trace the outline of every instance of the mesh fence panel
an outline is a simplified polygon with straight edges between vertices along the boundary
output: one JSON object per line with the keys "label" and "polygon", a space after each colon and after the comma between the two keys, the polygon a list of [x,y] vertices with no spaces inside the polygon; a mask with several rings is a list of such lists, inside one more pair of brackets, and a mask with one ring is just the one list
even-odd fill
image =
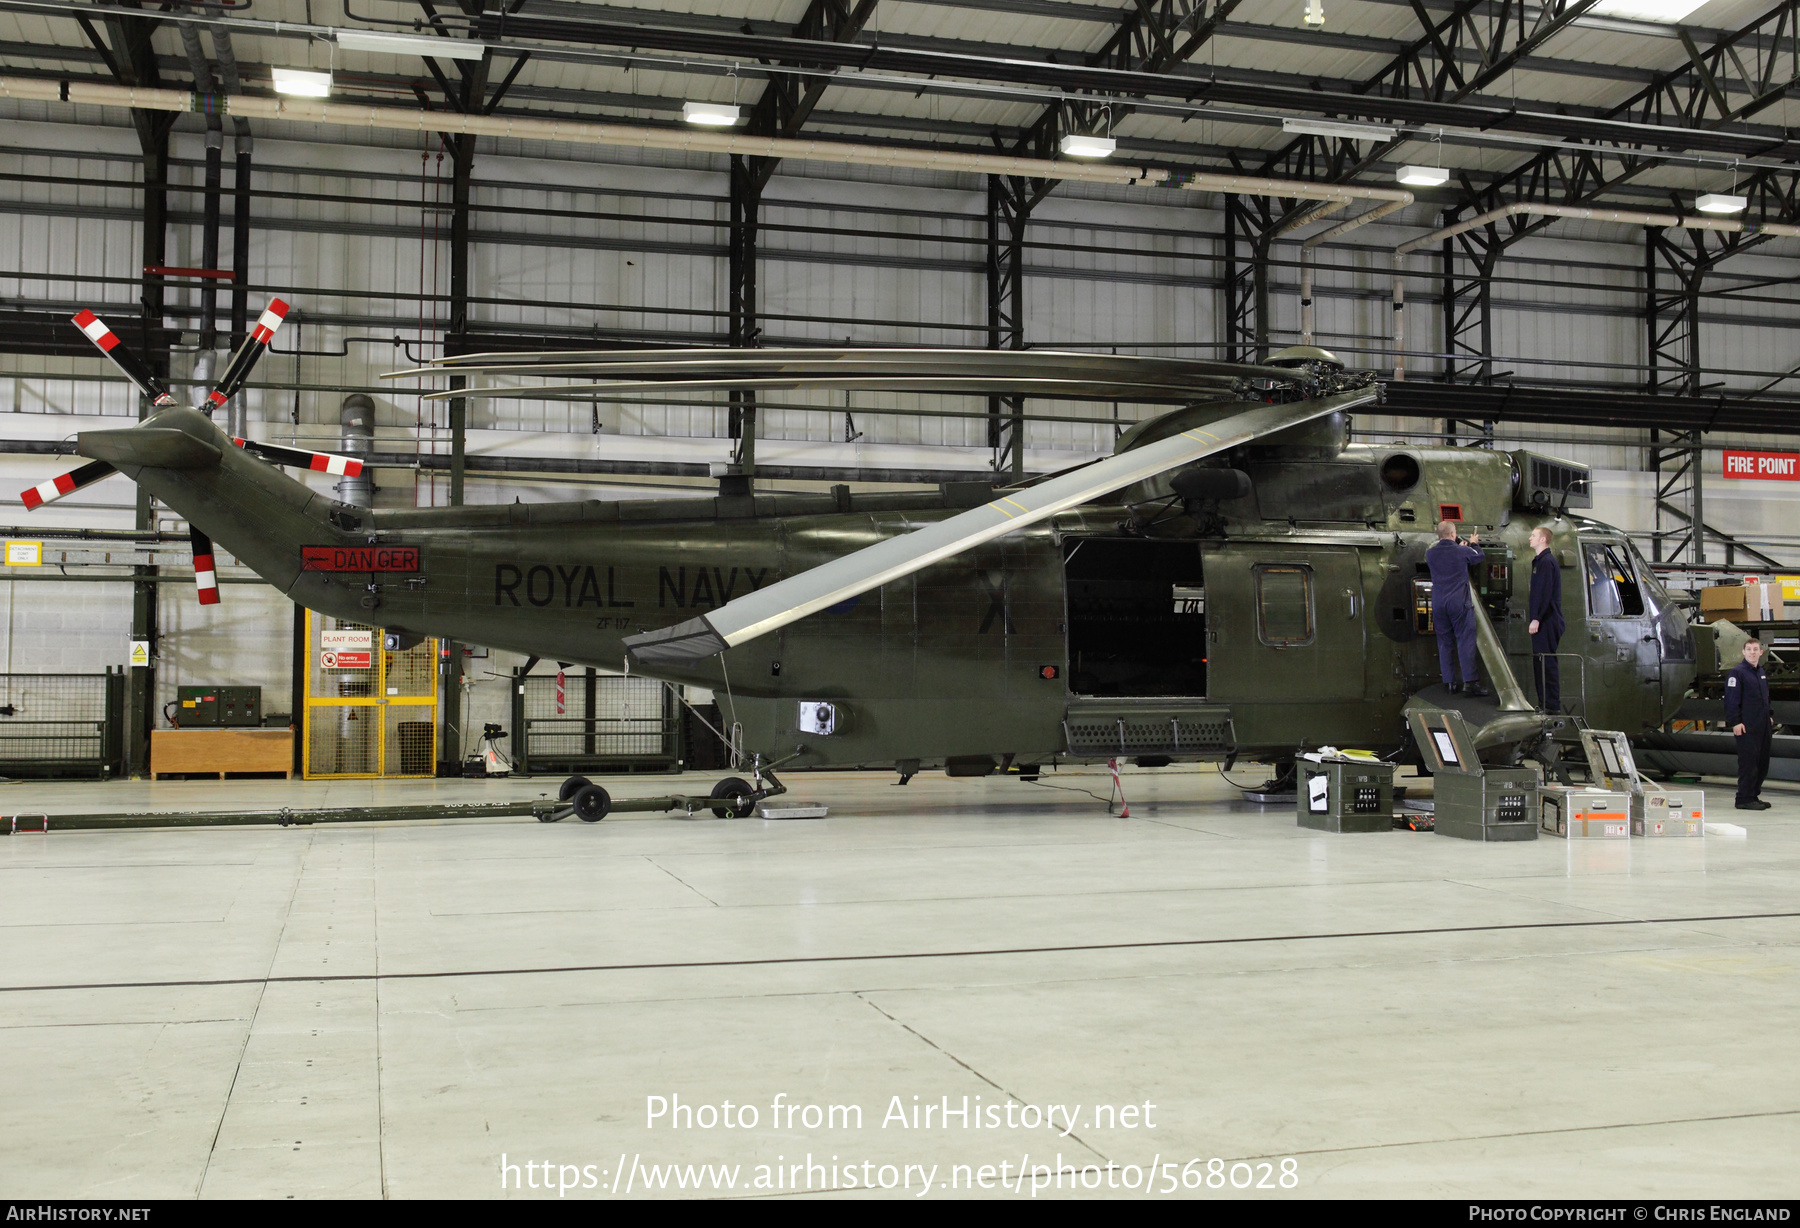
{"label": "mesh fence panel", "polygon": [[433,696],[435,687],[438,651],[436,639],[426,639],[417,646],[401,652],[389,652],[385,654],[386,670],[385,679],[387,696],[401,698],[419,698]]}
{"label": "mesh fence panel", "polygon": [[432,776],[435,772],[435,707],[438,642],[430,638],[405,651],[386,651],[380,628],[311,611],[307,669],[308,719],[306,776]]}
{"label": "mesh fence panel", "polygon": [[60,675],[0,674],[0,763],[8,764],[97,768],[106,761],[108,708],[107,675]]}
{"label": "mesh fence panel", "polygon": [[348,706],[314,705],[308,712],[307,776],[368,775],[377,772],[382,729],[382,708],[370,705]]}
{"label": "mesh fence panel", "polygon": [[432,707],[424,705],[390,705],[381,708],[385,740],[383,766],[383,775],[388,777],[409,776],[431,776],[435,773],[436,743]]}
{"label": "mesh fence panel", "polygon": [[560,683],[555,675],[531,676],[523,680],[522,706],[528,759],[559,763],[625,760],[662,763],[679,756],[678,726],[671,718],[666,684],[645,678],[566,673]]}

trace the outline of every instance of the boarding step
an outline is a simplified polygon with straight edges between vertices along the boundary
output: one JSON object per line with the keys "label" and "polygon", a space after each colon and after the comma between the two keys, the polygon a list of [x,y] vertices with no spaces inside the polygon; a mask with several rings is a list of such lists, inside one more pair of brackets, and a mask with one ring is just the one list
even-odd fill
{"label": "boarding step", "polygon": [[1206,756],[1229,753],[1235,746],[1230,707],[1185,697],[1075,699],[1068,707],[1064,727],[1067,752],[1074,755],[1134,756],[1141,755]]}

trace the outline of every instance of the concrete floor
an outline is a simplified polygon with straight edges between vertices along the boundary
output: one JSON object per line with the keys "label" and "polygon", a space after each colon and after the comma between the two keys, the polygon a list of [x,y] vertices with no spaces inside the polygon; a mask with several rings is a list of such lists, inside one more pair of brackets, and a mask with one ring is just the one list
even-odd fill
{"label": "concrete floor", "polygon": [[[812,1184],[902,1181],[890,1196],[929,1192],[1029,1197],[1061,1160],[1116,1197],[1155,1164],[1155,1191],[1217,1197],[1250,1180],[1309,1196],[1790,1196],[1800,1132],[1796,1037],[1800,794],[1771,788],[1772,812],[1734,813],[1728,788],[1708,788],[1713,817],[1743,824],[1747,838],[1476,845],[1427,834],[1319,835],[1242,803],[1211,770],[1128,775],[1132,819],[1111,818],[1089,797],[1006,781],[799,776],[794,793],[834,808],[822,822],[625,817],[593,826],[523,820],[370,826],[68,832],[0,838],[0,1197],[498,1197],[507,1181],[579,1185],[567,1197],[641,1195],[673,1165],[735,1165],[736,1195],[788,1192],[810,1156]],[[392,784],[179,783],[4,787],[0,811],[79,812],[535,795],[555,782]],[[646,1122],[652,1096],[690,1106],[754,1106],[755,1127]],[[911,1125],[916,1104],[999,1107],[1001,1126]],[[777,1103],[861,1107],[860,1128],[775,1118]],[[618,796],[666,791],[667,777],[608,781]],[[1027,1128],[1025,1106],[1056,1106],[1056,1128]],[[1107,792],[1104,778],[1064,776],[1046,782]]]}

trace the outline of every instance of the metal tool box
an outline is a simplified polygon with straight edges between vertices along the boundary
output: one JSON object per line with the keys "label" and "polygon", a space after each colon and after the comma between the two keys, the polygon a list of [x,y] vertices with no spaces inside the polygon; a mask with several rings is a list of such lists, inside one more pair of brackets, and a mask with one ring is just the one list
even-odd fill
{"label": "metal tool box", "polygon": [[1629,838],[1631,796],[1623,791],[1546,785],[1540,788],[1539,827],[1544,834],[1571,839],[1606,838]]}
{"label": "metal tool box", "polygon": [[1363,832],[1392,830],[1394,810],[1393,765],[1383,762],[1355,760],[1327,760],[1315,763],[1302,759],[1296,797],[1297,825],[1328,832]]}

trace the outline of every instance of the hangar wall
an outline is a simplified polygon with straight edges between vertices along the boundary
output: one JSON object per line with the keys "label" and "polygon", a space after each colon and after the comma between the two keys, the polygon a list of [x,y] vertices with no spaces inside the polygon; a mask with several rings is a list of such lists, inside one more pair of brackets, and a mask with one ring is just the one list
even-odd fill
{"label": "hangar wall", "polygon": [[[381,450],[447,452],[446,409],[418,395],[438,383],[377,378],[440,349],[448,287],[448,161],[391,136],[270,129],[257,135],[251,284],[288,297],[297,308],[245,397],[253,435],[320,449],[335,446],[339,402],[351,390],[376,394]],[[476,165],[471,316],[485,326],[643,343],[716,344],[725,327],[726,192],[720,168],[682,155],[617,156],[486,143]],[[791,342],[968,346],[987,340],[982,185],[952,176],[784,166],[764,194],[760,290],[765,346]],[[1028,344],[1209,356],[1223,349],[1222,216],[1213,197],[1066,184],[1033,214],[1024,282]],[[0,163],[0,295],[15,305],[63,311],[90,305],[124,323],[133,317],[140,257],[137,143],[122,114],[93,111],[80,126],[45,121],[32,104],[15,104]],[[1593,223],[1559,223],[1553,238],[1528,239],[1512,247],[1494,283],[1492,370],[1540,380],[1643,386],[1643,232]],[[930,416],[900,396],[796,393],[767,398],[760,455],[836,464],[985,469],[989,459],[980,398],[943,398],[929,407],[973,416]],[[685,403],[498,401],[472,403],[470,452],[724,460],[725,406],[702,394]],[[287,608],[267,588],[237,583],[221,608],[200,612],[185,585],[162,590],[165,665],[158,673],[159,703],[184,682],[229,678],[288,694]],[[1793,278],[1800,245],[1784,240],[1738,257],[1718,271],[1702,312],[1702,364],[1721,388],[1755,390],[1792,367],[1800,304],[1757,280]],[[130,617],[127,585],[9,582],[5,652],[14,669],[95,668],[123,661]],[[1356,365],[1385,367],[1391,328],[1389,250],[1439,221],[1420,206],[1322,250],[1318,276],[1318,339]],[[100,359],[10,356],[0,372],[0,438],[46,440],[136,413],[135,397]],[[1654,492],[1642,434],[1542,427],[1529,445],[1598,467],[1597,513],[1633,530],[1651,527]],[[1116,411],[1129,423],[1146,408],[1035,402],[1028,427],[1028,468],[1050,469],[1111,448]],[[1708,517],[1722,530],[1780,542],[1786,530],[1760,501],[1763,483],[1712,484]],[[470,479],[468,500],[654,496],[665,484],[619,481],[596,485]],[[1408,348],[1433,355],[1443,344],[1434,255],[1418,252],[1408,262]],[[130,486],[113,480],[23,521],[131,527]],[[1271,274],[1274,342],[1298,339],[1298,246],[1278,243]],[[444,479],[382,469],[379,504],[432,506],[447,501]],[[470,721],[505,720],[508,657],[498,654],[476,670]],[[198,196],[173,194],[168,263],[200,264]],[[185,127],[174,137],[174,183],[200,182],[201,135]],[[63,467],[55,458],[2,456],[0,478],[21,487]],[[1435,424],[1370,416],[1358,424],[1371,438],[1425,438]],[[197,307],[197,289],[170,289],[171,314]],[[1430,380],[1438,361],[1412,357],[1408,375]],[[190,377],[197,355],[177,353],[176,376]]]}

